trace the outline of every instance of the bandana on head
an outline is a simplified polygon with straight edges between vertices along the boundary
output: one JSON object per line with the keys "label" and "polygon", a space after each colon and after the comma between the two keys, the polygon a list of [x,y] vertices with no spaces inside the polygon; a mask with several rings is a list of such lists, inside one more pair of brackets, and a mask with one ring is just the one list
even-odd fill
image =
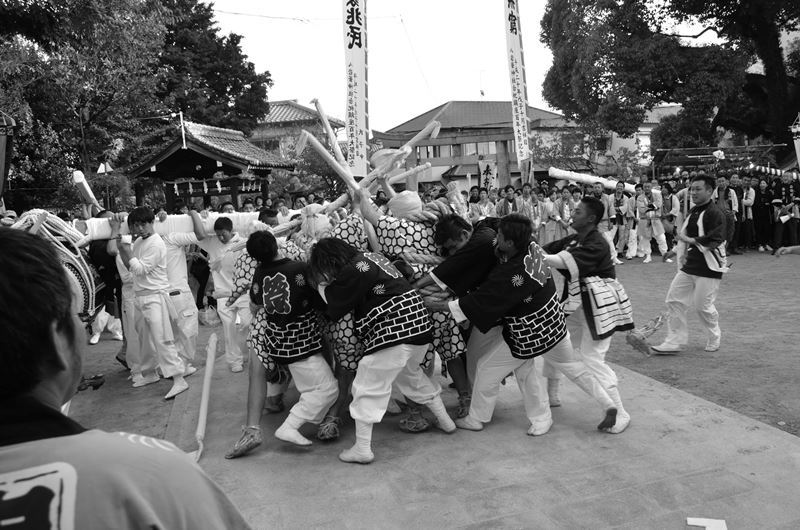
{"label": "bandana on head", "polygon": [[398,218],[403,219],[422,211],[422,203],[421,199],[417,193],[407,190],[406,190],[399,193],[389,200],[388,206],[394,216]]}

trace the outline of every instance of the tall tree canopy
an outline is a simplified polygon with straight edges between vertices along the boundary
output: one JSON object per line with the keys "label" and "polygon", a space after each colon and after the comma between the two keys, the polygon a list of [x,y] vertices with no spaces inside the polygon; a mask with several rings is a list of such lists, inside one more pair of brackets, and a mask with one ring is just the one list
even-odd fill
{"label": "tall tree canopy", "polygon": [[[779,34],[781,30],[795,28],[800,18],[800,3],[795,0],[549,0],[543,20],[541,38],[552,50],[554,59],[543,85],[545,99],[568,116],[588,125],[612,130],[626,136],[635,132],[647,109],[664,102],[681,103],[692,120],[712,117],[715,110],[747,102],[749,95],[744,89],[754,81],[746,76],[746,70],[758,56],[764,66],[763,86],[767,100],[766,116],[752,130],[776,140],[785,139],[792,114],[786,107],[790,91],[784,56],[780,47]],[[680,23],[700,23],[712,30],[723,40],[723,44],[699,44],[695,38],[675,34]],[[736,125],[734,121],[716,120],[721,125]],[[720,117],[733,117],[734,113],[722,113]]]}
{"label": "tall tree canopy", "polygon": [[167,27],[163,51],[159,58],[161,79],[157,95],[170,109],[183,111],[188,119],[211,125],[233,128],[249,133],[268,112],[267,91],[273,85],[269,72],[258,73],[241,48],[241,36],[233,33],[221,37],[215,24],[212,5],[194,0],[164,0],[164,5],[172,12],[172,21]]}

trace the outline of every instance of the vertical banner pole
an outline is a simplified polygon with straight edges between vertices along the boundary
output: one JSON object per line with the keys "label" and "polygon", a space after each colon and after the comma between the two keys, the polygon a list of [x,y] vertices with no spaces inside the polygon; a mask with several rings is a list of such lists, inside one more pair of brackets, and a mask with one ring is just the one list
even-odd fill
{"label": "vertical banner pole", "polygon": [[367,0],[343,0],[343,32],[344,36],[347,88],[346,124],[347,140],[347,149],[346,158],[351,171],[356,178],[362,178],[368,174],[367,159],[367,150],[369,130],[368,122],[367,33]]}
{"label": "vertical banner pole", "polygon": [[517,161],[523,184],[530,181],[532,175],[524,170],[525,166],[524,162],[531,157],[529,134],[530,130],[527,112],[527,93],[522,40],[522,34],[518,4],[518,0],[501,0],[504,6],[504,19],[512,99],[512,117]]}

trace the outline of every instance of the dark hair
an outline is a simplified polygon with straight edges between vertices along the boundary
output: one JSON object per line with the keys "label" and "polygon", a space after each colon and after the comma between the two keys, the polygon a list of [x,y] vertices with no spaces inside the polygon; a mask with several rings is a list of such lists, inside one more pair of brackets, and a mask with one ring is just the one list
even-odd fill
{"label": "dark hair", "polygon": [[320,239],[312,248],[310,256],[308,261],[309,273],[318,282],[325,278],[331,279],[336,277],[343,267],[348,265],[352,259],[358,252],[358,250],[344,241],[337,238],[328,237]]}
{"label": "dark hair", "polygon": [[267,218],[276,218],[278,215],[278,211],[274,209],[270,208],[262,208],[259,214],[258,220],[265,223]]}
{"label": "dark hair", "polygon": [[129,214],[127,218],[128,227],[132,227],[136,224],[149,224],[154,222],[155,218],[153,210],[143,206],[134,208]]}
{"label": "dark hair", "polygon": [[667,182],[666,182],[662,184],[662,190],[668,192],[666,193],[673,194],[674,192],[674,190],[672,186]]}
{"label": "dark hair", "polygon": [[641,189],[643,188],[642,183],[637,183],[634,185],[634,189]]}
{"label": "dark hair", "polygon": [[488,190],[486,187],[480,187],[479,190],[479,195],[482,192],[486,192],[488,194],[489,191]]}
{"label": "dark hair", "polygon": [[596,225],[602,220],[605,209],[604,205],[600,200],[595,197],[588,196],[582,198],[581,201],[585,206],[588,210],[589,215],[593,215],[595,219],[594,224]]}
{"label": "dark hair", "polygon": [[277,255],[278,251],[278,247],[277,242],[273,234],[267,231],[256,231],[251,234],[247,240],[246,247],[248,254],[259,262],[266,263],[273,261]]}
{"label": "dark hair", "polygon": [[56,365],[55,349],[51,329],[52,323],[72,341],[75,337],[76,330],[72,317],[73,289],[54,248],[46,240],[24,231],[0,227],[0,301],[0,332],[3,342],[0,352],[0,398],[23,395],[35,387],[44,378],[46,365]]}
{"label": "dark hair", "polygon": [[514,186],[509,184],[510,185],[508,185],[504,187],[504,191],[508,192],[509,188],[511,191],[515,191],[515,190]]}
{"label": "dark hair", "polygon": [[716,179],[709,175],[703,174],[701,175],[699,174],[690,181],[693,183],[699,181],[703,182],[707,188],[713,190],[716,186]]}
{"label": "dark hair", "polygon": [[224,230],[233,231],[233,224],[232,220],[228,217],[219,217],[215,222],[213,227],[214,231],[220,230]]}
{"label": "dark hair", "polygon": [[69,221],[70,217],[69,213],[68,213],[64,211],[60,211],[55,215],[61,219],[65,221]]}
{"label": "dark hair", "polygon": [[99,211],[92,217],[97,218],[104,218],[108,215],[114,215],[112,214],[114,213],[109,210],[104,209]]}
{"label": "dark hair", "polygon": [[721,178],[728,182],[729,178],[726,174],[722,173],[718,173],[716,177],[717,179]]}
{"label": "dark hair", "polygon": [[479,191],[479,186],[475,185],[474,185],[470,187],[470,194],[473,190],[478,191]]}
{"label": "dark hair", "polygon": [[527,186],[527,188],[532,189],[532,187],[530,183],[525,183],[524,185],[523,183],[522,190],[524,190]]}
{"label": "dark hair", "polygon": [[218,212],[220,212],[220,213],[224,211],[225,206],[230,205],[235,209],[235,205],[231,202],[230,201],[226,201],[222,203],[221,203],[218,208]]}
{"label": "dark hair", "polygon": [[514,243],[516,249],[520,251],[527,248],[531,240],[532,232],[532,224],[529,218],[521,214],[513,213],[502,217],[499,223],[498,230],[502,232],[504,237]]}
{"label": "dark hair", "polygon": [[441,217],[435,225],[434,230],[434,241],[436,245],[443,246],[447,241],[454,240],[460,237],[462,231],[472,232],[472,225],[457,214],[449,214]]}
{"label": "dark hair", "polygon": [[242,206],[250,204],[254,204],[253,200],[249,198],[248,198],[243,201]]}

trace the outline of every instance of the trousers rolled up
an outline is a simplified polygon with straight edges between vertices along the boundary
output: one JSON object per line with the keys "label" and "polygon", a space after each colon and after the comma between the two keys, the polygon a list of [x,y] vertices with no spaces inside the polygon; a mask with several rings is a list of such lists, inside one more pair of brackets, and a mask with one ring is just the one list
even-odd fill
{"label": "trousers rolled up", "polygon": [[349,408],[351,416],[354,420],[367,424],[379,423],[386,412],[391,395],[393,382],[404,396],[419,404],[429,406],[437,401],[441,405],[441,388],[438,383],[425,376],[420,366],[429,345],[400,344],[379,350],[360,359],[352,387],[352,401]]}
{"label": "trousers rolled up", "polygon": [[690,306],[695,307],[701,323],[706,330],[709,339],[718,342],[721,337],[721,331],[719,325],[719,316],[714,303],[719,289],[720,279],[710,278],[692,275],[679,271],[672,281],[665,300],[668,310],[666,344],[681,346],[688,343],[688,328],[687,313]]}

